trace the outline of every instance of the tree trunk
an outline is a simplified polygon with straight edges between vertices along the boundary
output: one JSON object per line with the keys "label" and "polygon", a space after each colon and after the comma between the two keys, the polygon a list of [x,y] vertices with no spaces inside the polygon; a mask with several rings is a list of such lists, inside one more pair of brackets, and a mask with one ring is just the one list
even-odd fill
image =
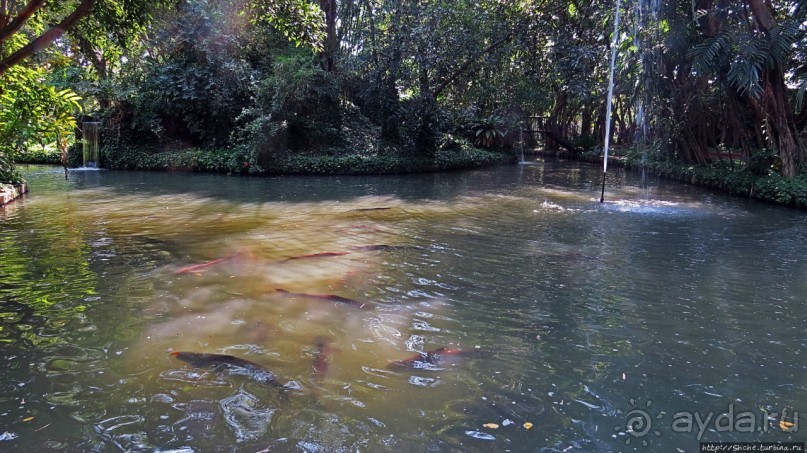
{"label": "tree trunk", "polygon": [[580,132],[581,136],[591,136],[592,116],[592,110],[589,106],[585,106],[582,111],[581,124],[581,130]]}
{"label": "tree trunk", "polygon": [[437,97],[429,88],[429,82],[428,71],[425,67],[421,67],[419,77],[420,95],[418,111],[420,121],[417,136],[415,142],[417,152],[427,157],[435,157],[436,153],[436,115],[437,105],[436,101]]}
{"label": "tree trunk", "polygon": [[760,123],[743,116],[743,113],[754,112],[747,104],[747,98],[742,98],[735,88],[734,89],[725,84],[728,98],[727,106],[724,110],[726,125],[726,139],[730,148],[734,148],[741,147],[743,156],[746,160],[750,157],[753,150],[758,149],[762,146],[762,142],[757,140],[755,125]]}
{"label": "tree trunk", "polygon": [[606,111],[606,107],[605,102],[601,102],[598,107],[597,117],[594,126],[593,134],[596,140],[601,143],[604,143],[605,133]]}
{"label": "tree trunk", "polygon": [[556,93],[556,101],[547,123],[547,128],[548,132],[546,135],[547,139],[544,147],[548,150],[557,150],[558,146],[563,144],[557,139],[563,139],[567,138],[561,122],[568,103],[568,92],[562,88]]}
{"label": "tree trunk", "polygon": [[802,107],[801,111],[795,118],[796,130],[801,131],[807,129],[807,103],[804,103]]}
{"label": "tree trunk", "polygon": [[336,32],[337,14],[337,5],[336,0],[319,0],[319,6],[325,14],[326,34],[326,40],[322,54],[323,64],[323,68],[328,72],[333,72],[336,70],[335,59],[339,49],[339,40]]}
{"label": "tree trunk", "polygon": [[790,107],[787,101],[785,81],[782,72],[778,67],[765,71],[763,81],[764,93],[761,100],[754,105],[765,115],[770,131],[769,135],[773,145],[777,150],[781,160],[781,173],[787,178],[792,178],[798,174],[802,167],[803,151],[799,143],[796,132],[792,128],[795,124],[793,120]]}
{"label": "tree trunk", "polygon": [[[765,118],[770,128],[769,134],[772,144],[776,148],[781,159],[782,166],[781,171],[786,178],[792,178],[798,174],[802,166],[805,151],[799,141],[791,109],[787,99],[787,90],[782,68],[779,63],[775,63],[774,67],[766,69],[762,76],[763,94],[759,102],[754,103],[756,107]],[[769,6],[764,0],[747,0],[757,25],[764,33],[769,34],[777,25]]]}
{"label": "tree trunk", "polygon": [[381,97],[379,95],[381,123],[381,138],[386,141],[396,143],[400,141],[400,133],[398,125],[399,121],[398,114],[398,106],[399,100],[396,85],[396,76],[391,72],[385,75],[380,75],[378,82],[377,82],[381,90]]}
{"label": "tree trunk", "polygon": [[[98,54],[89,40],[83,36],[78,36],[76,39],[79,45],[79,49],[84,56],[90,61],[99,78],[102,82],[107,80],[110,74],[107,62],[104,56]],[[101,111],[107,111],[111,105],[111,100],[107,91],[101,89],[97,96]]]}
{"label": "tree trunk", "polygon": [[[376,64],[377,84],[380,91],[378,98],[381,121],[381,136],[382,140],[394,143],[400,142],[399,115],[399,97],[397,87],[398,73],[402,64],[402,54],[399,44],[394,42],[391,47],[384,52],[378,51],[375,35],[375,22],[372,12],[372,5],[366,2],[371,25],[371,35],[373,50],[373,58]],[[392,19],[390,23],[390,34],[394,36],[397,32],[402,12],[400,4],[394,9]],[[380,60],[386,60],[383,68]]]}

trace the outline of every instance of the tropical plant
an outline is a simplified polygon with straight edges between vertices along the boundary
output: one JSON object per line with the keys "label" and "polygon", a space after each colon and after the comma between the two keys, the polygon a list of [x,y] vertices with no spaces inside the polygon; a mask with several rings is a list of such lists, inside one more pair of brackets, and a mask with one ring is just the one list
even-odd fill
{"label": "tropical plant", "polygon": [[492,114],[484,118],[477,120],[471,127],[474,138],[474,145],[486,148],[493,148],[505,135],[503,118],[497,114]]}
{"label": "tropical plant", "polygon": [[326,148],[338,148],[342,143],[341,126],[341,111],[338,98],[338,86],[335,77],[319,65],[315,56],[307,52],[292,52],[287,56],[278,56],[272,66],[271,75],[256,83],[254,90],[254,105],[244,110],[240,119],[246,124],[236,133],[242,146],[246,146],[258,166],[268,167],[278,157],[284,156],[291,152],[304,152]]}
{"label": "tropical plant", "polygon": [[81,98],[70,89],[59,89],[42,81],[44,76],[43,72],[21,66],[16,66],[0,76],[3,82],[3,90],[0,96],[0,148],[6,157],[12,160],[24,152],[26,145],[33,142],[43,144],[55,141],[66,161],[67,146],[76,126],[75,113],[81,111]]}

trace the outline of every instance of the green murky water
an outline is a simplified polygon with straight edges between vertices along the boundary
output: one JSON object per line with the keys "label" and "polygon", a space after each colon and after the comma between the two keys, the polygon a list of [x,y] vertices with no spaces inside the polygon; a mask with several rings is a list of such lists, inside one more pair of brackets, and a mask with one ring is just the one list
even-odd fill
{"label": "green murky water", "polygon": [[[803,212],[728,198],[634,174],[612,175],[605,205],[598,204],[599,169],[550,161],[461,173],[386,177],[292,178],[240,178],[223,176],[99,171],[74,172],[66,183],[57,168],[25,169],[33,193],[0,212],[0,351],[6,364],[0,371],[0,450],[130,451],[655,451],[696,450],[699,441],[805,441],[807,428],[779,424],[807,406],[807,219]],[[269,386],[249,376],[195,368],[169,355],[174,351],[220,353],[244,358],[271,370],[290,390]],[[446,360],[401,370],[389,364],[443,347],[465,351]],[[711,413],[710,423],[686,427],[686,413],[704,420]]]}

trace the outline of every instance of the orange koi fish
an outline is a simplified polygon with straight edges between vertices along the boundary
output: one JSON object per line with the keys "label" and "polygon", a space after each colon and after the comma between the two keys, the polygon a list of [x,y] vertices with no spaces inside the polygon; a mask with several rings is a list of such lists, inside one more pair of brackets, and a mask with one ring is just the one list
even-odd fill
{"label": "orange koi fish", "polygon": [[230,255],[202,263],[188,266],[177,270],[173,273],[176,275],[185,274],[201,270],[215,265],[235,258],[242,253],[235,253]]}

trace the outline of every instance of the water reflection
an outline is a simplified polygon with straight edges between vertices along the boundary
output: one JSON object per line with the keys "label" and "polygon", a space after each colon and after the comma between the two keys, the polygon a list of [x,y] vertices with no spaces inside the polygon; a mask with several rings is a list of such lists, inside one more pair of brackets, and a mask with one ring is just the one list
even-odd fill
{"label": "water reflection", "polygon": [[[382,178],[236,178],[155,173],[77,172],[65,183],[57,170],[28,170],[35,192],[2,218],[0,280],[0,339],[8,367],[1,372],[0,414],[6,422],[5,446],[26,450],[60,449],[217,451],[221,449],[333,451],[344,449],[389,450],[617,450],[626,448],[625,413],[649,401],[660,411],[719,410],[731,403],[750,409],[806,406],[803,324],[807,315],[800,299],[807,291],[804,242],[807,225],[798,212],[715,197],[662,182],[639,186],[632,175],[623,174],[601,205],[596,201],[598,172],[549,163],[463,173]],[[195,367],[169,356],[174,351],[225,354],[248,360],[275,373],[285,389],[269,386],[249,375]],[[698,439],[673,432],[664,419],[647,441],[660,450],[695,448]],[[429,360],[428,352],[484,350],[484,354],[448,354],[452,360]],[[708,440],[750,440],[737,433],[707,432]],[[397,360],[414,366],[394,367]]]}

